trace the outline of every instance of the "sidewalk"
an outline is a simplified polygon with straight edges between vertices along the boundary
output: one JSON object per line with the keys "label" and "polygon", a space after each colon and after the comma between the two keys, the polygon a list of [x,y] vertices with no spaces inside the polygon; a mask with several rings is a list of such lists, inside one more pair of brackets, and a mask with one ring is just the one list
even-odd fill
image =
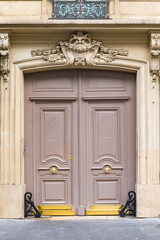
{"label": "sidewalk", "polygon": [[126,217],[127,218],[103,217],[53,217],[51,218],[32,219],[18,220],[6,220],[0,219],[0,240],[64,240],[126,240],[139,240],[143,239],[148,240],[160,240],[160,218],[138,219]]}

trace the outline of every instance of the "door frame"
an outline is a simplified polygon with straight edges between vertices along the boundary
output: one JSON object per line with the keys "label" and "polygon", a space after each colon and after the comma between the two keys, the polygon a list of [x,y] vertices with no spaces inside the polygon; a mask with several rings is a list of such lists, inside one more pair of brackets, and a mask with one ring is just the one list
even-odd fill
{"label": "door frame", "polygon": [[[152,163],[151,154],[148,150],[153,148],[151,139],[155,136],[155,138],[159,143],[159,135],[155,131],[155,126],[151,130],[150,126],[152,121],[152,114],[146,115],[150,108],[152,111],[157,111],[156,106],[153,110],[149,101],[149,97],[152,96],[152,92],[151,83],[149,75],[149,65],[147,60],[125,57],[117,57],[117,59],[111,63],[101,64],[94,66],[81,66],[80,69],[98,69],[128,72],[136,73],[136,157],[136,184],[135,188],[137,193],[137,216],[143,215],[144,204],[141,200],[144,192],[149,190],[145,188],[149,183],[147,179],[148,169],[150,172],[150,180],[153,175],[155,180],[159,178],[157,169],[159,165],[158,158],[155,158],[154,165],[152,165],[152,171],[150,167]],[[51,70],[66,69],[79,69],[73,65],[69,65],[67,66],[63,63],[57,65],[52,62],[44,61],[40,55],[39,57],[35,57],[12,62],[11,67],[12,80],[10,83],[10,99],[12,104],[10,106],[10,138],[12,159],[12,163],[17,170],[16,173],[16,180],[15,184],[21,185],[22,197],[25,191],[24,174],[24,154],[23,150],[24,140],[24,74],[28,73]],[[158,189],[154,189],[155,192]]]}

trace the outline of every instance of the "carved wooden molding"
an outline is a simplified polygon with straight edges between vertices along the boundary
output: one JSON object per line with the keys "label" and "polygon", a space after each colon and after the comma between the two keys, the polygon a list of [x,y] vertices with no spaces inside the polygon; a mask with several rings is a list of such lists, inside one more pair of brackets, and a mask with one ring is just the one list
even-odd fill
{"label": "carved wooden molding", "polygon": [[150,45],[151,51],[150,68],[150,70],[152,78],[153,81],[157,81],[159,79],[160,71],[160,56],[159,58],[160,52],[160,33],[151,33]]}
{"label": "carved wooden molding", "polygon": [[63,61],[64,65],[96,65],[96,63],[105,63],[112,62],[115,58],[116,60],[117,55],[122,56],[126,56],[128,55],[128,51],[123,49],[119,49],[109,48],[104,47],[101,42],[91,39],[91,37],[88,33],[84,33],[80,31],[76,32],[78,33],[73,33],[70,37],[69,41],[62,41],[58,42],[56,46],[50,49],[34,50],[30,52],[33,57],[38,56],[42,56],[44,60],[51,62],[55,64],[62,63]]}
{"label": "carved wooden molding", "polygon": [[3,80],[6,81],[8,79],[9,67],[9,61],[8,63],[9,55],[9,38],[8,33],[0,33],[0,74]]}

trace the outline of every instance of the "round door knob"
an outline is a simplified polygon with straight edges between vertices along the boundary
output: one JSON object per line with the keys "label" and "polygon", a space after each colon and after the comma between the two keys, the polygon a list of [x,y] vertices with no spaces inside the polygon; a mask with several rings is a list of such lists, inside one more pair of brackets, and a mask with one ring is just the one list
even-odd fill
{"label": "round door knob", "polygon": [[55,167],[51,167],[50,169],[51,173],[56,173],[57,172],[57,168]]}
{"label": "round door knob", "polygon": [[110,166],[105,166],[104,169],[105,172],[108,173],[109,173],[111,169]]}

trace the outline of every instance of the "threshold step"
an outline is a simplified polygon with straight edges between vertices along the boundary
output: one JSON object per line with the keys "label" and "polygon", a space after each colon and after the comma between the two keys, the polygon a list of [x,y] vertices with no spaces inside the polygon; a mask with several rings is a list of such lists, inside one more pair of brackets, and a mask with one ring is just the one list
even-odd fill
{"label": "threshold step", "polygon": [[64,211],[64,209],[67,210],[72,210],[72,205],[45,205],[43,206],[42,204],[41,206],[37,206],[38,209],[41,210],[49,210],[47,209],[54,210],[58,210],[56,209],[61,210],[63,209]]}
{"label": "threshold step", "polygon": [[120,208],[120,210],[125,206],[123,205],[90,205],[90,209],[93,210],[103,210],[101,209],[105,210],[106,208],[106,210],[110,209],[114,209],[119,210]]}
{"label": "threshold step", "polygon": [[97,216],[112,215],[119,215],[119,213],[124,206],[125,205],[91,205],[89,210],[86,211],[86,215],[93,216]]}
{"label": "threshold step", "polygon": [[70,205],[54,205],[52,206],[37,206],[37,208],[43,217],[44,216],[74,216],[76,215],[76,211],[72,210],[72,206]]}
{"label": "threshold step", "polygon": [[86,215],[91,216],[98,216],[111,215],[109,216],[115,215],[119,215],[120,209],[119,211],[115,210],[87,210],[86,213]]}

